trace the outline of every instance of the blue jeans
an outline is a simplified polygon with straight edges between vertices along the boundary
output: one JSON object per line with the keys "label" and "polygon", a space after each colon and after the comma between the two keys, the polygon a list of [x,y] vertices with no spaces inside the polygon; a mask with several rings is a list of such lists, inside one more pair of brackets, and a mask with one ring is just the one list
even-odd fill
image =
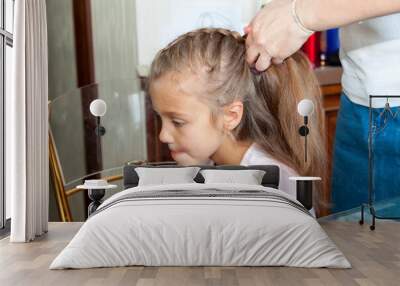
{"label": "blue jeans", "polygon": [[[351,102],[345,94],[341,95],[340,108],[337,121],[334,151],[332,182],[332,211],[337,212],[360,206],[361,204],[368,201],[368,146],[369,124],[369,108]],[[373,166],[373,196],[374,201],[380,201],[400,196],[400,107],[391,107],[390,109],[378,108],[373,109],[373,130],[372,134]]]}

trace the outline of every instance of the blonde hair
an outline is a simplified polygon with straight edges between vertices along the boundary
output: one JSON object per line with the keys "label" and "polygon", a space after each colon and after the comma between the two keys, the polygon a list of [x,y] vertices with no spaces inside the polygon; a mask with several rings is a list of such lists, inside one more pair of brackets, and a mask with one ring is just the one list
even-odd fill
{"label": "blonde hair", "polygon": [[[245,39],[238,33],[223,29],[213,29],[207,28],[193,31],[180,36],[157,54],[152,64],[149,81],[151,87],[152,82],[169,72],[188,72],[199,75],[206,83],[204,93],[209,101],[214,117],[220,108],[237,100],[243,101],[244,110],[242,120],[232,133],[237,140],[250,140],[260,145],[270,156],[294,169],[302,176],[321,176],[325,181],[321,188],[326,188],[326,158],[324,134],[324,114],[322,108],[319,84],[305,55],[299,51],[294,54],[279,65],[273,65],[264,72],[258,75],[254,75],[246,61],[246,52]],[[315,111],[309,121],[310,133],[308,137],[308,161],[304,162],[304,138],[299,135],[298,130],[303,123],[303,119],[297,112],[297,103],[304,98],[310,99],[315,103]],[[319,204],[313,204],[317,209]]]}

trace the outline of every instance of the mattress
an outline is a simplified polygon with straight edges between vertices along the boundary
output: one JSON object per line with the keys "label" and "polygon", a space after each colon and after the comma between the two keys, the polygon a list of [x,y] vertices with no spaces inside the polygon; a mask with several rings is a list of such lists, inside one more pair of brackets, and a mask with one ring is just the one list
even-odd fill
{"label": "mattress", "polygon": [[71,241],[52,262],[49,269],[113,267],[139,265],[150,266],[276,266],[350,268],[350,263],[327,235],[313,216],[298,202],[280,190],[257,185],[189,183],[185,184],[140,186],[128,189],[114,195],[102,203],[98,209],[83,225]]}

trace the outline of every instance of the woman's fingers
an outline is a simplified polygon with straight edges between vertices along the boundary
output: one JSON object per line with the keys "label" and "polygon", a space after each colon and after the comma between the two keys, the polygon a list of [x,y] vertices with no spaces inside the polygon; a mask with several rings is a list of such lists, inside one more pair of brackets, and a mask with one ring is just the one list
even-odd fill
{"label": "woman's fingers", "polygon": [[252,45],[248,47],[246,53],[246,60],[250,66],[254,66],[255,62],[258,60],[260,53],[260,49],[259,47],[255,45]]}
{"label": "woman's fingers", "polygon": [[251,26],[249,25],[244,28],[244,33],[247,34],[251,32]]}
{"label": "woman's fingers", "polygon": [[299,49],[309,37],[309,34],[305,33],[299,26],[295,20],[293,14],[292,0],[275,0],[267,3],[258,13],[251,22],[245,29],[247,36],[246,40],[247,54],[247,61],[249,65],[255,64],[256,70],[265,70],[271,63],[276,64],[280,64]]}
{"label": "woman's fingers", "polygon": [[282,64],[283,62],[283,60],[279,58],[272,58],[271,62],[276,65]]}
{"label": "woman's fingers", "polygon": [[258,71],[263,71],[265,70],[270,66],[271,62],[271,57],[267,51],[263,49],[261,45],[255,44],[253,41],[252,32],[251,34],[252,30],[253,29],[249,28],[247,30],[248,34],[246,34],[246,48],[247,46],[246,55],[246,60],[248,63],[250,67],[254,68]]}
{"label": "woman's fingers", "polygon": [[271,56],[265,51],[264,51],[260,53],[258,58],[255,64],[255,68],[259,71],[264,71],[270,66],[271,62]]}

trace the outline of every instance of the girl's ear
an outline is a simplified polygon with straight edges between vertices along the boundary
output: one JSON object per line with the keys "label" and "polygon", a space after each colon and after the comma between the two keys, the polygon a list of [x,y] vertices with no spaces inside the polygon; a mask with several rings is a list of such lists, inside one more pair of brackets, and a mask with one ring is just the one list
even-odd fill
{"label": "girl's ear", "polygon": [[237,127],[241,121],[243,114],[243,102],[241,101],[235,101],[230,104],[227,105],[223,107],[224,113],[223,117],[224,123],[224,129],[230,131],[231,131]]}

